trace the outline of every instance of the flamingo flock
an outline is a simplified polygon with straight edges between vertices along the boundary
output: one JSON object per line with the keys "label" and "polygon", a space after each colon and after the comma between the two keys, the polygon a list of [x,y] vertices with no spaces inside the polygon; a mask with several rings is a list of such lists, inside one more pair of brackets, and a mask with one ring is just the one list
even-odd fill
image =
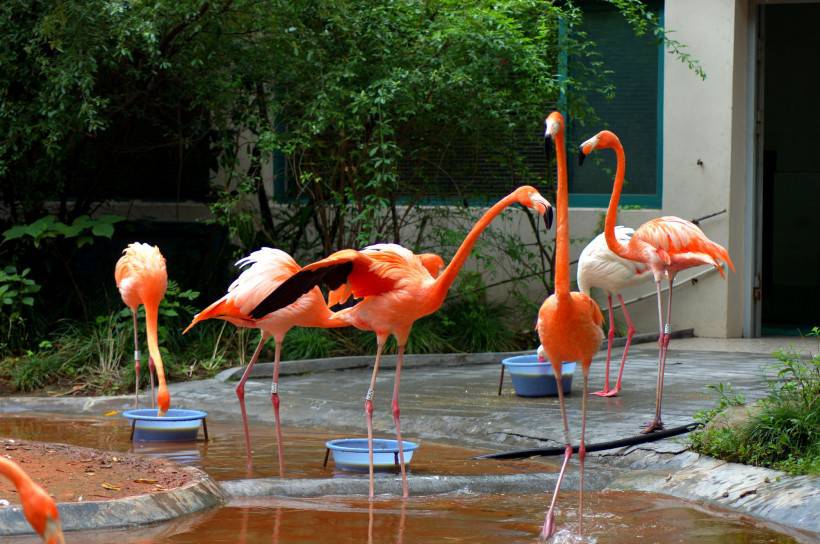
{"label": "flamingo flock", "polygon": [[[399,391],[405,349],[414,321],[438,311],[482,232],[507,208],[517,203],[541,215],[548,230],[553,222],[553,206],[533,187],[523,185],[496,203],[474,225],[448,265],[436,254],[417,254],[397,244],[375,244],[360,250],[346,248],[301,268],[289,254],[273,248],[261,248],[235,263],[242,270],[225,295],[197,314],[186,331],[203,320],[218,319],[261,331],[260,340],[235,390],[239,402],[249,468],[253,457],[243,390],[268,338],[275,340],[275,357],[270,393],[275,419],[280,476],[284,475],[283,445],[279,407],[279,379],[282,343],[292,327],[336,328],[350,326],[376,334],[377,349],[371,377],[363,399],[369,449],[369,498],[374,499],[373,421],[375,386],[386,341],[392,334],[398,345],[392,400],[392,412],[398,446],[403,498],[410,496],[402,444]],[[595,287],[606,292],[609,324],[604,387],[592,394],[608,398],[621,392],[623,372],[635,327],[620,292],[653,276],[657,293],[659,344],[655,415],[642,432],[652,432],[663,428],[661,413],[665,365],[672,330],[671,319],[672,285],[677,272],[700,265],[715,266],[723,277],[723,267],[735,268],[725,248],[707,238],[695,224],[671,215],[651,220],[634,230],[615,225],[626,165],[624,148],[615,134],[605,129],[580,145],[579,162],[595,150],[611,149],[616,153],[617,167],[604,230],[582,251],[577,270],[578,291],[571,291],[568,189],[564,117],[555,111],[545,119],[545,144],[555,147],[557,170],[555,292],[544,301],[538,313],[536,328],[540,341],[539,360],[549,360],[559,384],[563,362],[579,362],[584,376],[579,450],[579,531],[583,529],[583,489],[588,382],[591,363],[605,335],[603,313],[589,293]],[[170,409],[170,398],[157,336],[158,309],[167,287],[166,261],[157,247],[142,243],[128,244],[115,268],[116,285],[126,306],[131,310],[134,328],[135,404],[139,403],[140,367],[138,308],[144,305],[152,401],[154,397],[154,369],[158,380],[156,395],[157,414],[162,416]],[[47,544],[62,544],[64,540],[55,501],[12,461],[0,456],[0,473],[11,480],[18,489],[26,518]],[[566,451],[539,537],[546,541],[555,533],[555,505],[573,449],[562,388],[557,387]],[[613,295],[617,297],[627,324],[627,336],[615,386],[610,388],[609,377],[614,326]],[[661,286],[664,279],[669,285],[664,315]],[[319,287],[328,288],[327,299]]]}

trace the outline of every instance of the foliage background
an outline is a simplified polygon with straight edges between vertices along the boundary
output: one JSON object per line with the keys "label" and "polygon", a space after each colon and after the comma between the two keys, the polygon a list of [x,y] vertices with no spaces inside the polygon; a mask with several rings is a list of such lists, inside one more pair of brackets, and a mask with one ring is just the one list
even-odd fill
{"label": "foliage background", "polygon": [[[243,356],[252,335],[206,323],[186,342],[177,332],[193,310],[220,295],[234,273],[229,263],[260,245],[280,246],[302,263],[340,248],[387,240],[450,257],[476,210],[428,205],[444,196],[459,195],[456,203],[490,199],[480,187],[464,187],[453,181],[471,176],[479,164],[502,173],[510,188],[528,182],[554,201],[552,180],[544,178],[545,164],[527,161],[521,146],[538,139],[545,113],[559,102],[571,118],[594,116],[583,97],[591,93],[613,94],[605,68],[581,28],[583,13],[574,3],[543,0],[391,0],[375,3],[365,0],[7,0],[0,4],[0,135],[0,222],[5,232],[0,261],[7,271],[0,284],[10,302],[0,305],[5,328],[3,373],[19,388],[34,388],[65,379],[75,382],[89,367],[113,377],[97,381],[127,387],[126,356],[103,345],[125,346],[111,270],[121,248],[134,239],[160,244],[180,287],[168,304],[184,302],[191,310],[165,316],[172,378],[212,371]],[[495,270],[516,271],[515,278],[536,278],[549,288],[552,251],[545,243],[523,244],[495,228],[477,254],[484,279],[468,274],[436,326],[420,324],[415,349],[484,349],[531,344],[531,323],[518,321],[486,300],[483,289]],[[141,223],[98,214],[104,202],[137,198],[208,201],[214,218],[211,225]],[[680,44],[669,39],[640,0],[612,1],[639,33],[652,32],[697,71],[699,67]],[[366,342],[352,345],[337,334],[300,333],[303,350],[292,355],[369,349]],[[273,154],[286,165],[289,183],[268,194],[262,174]],[[477,328],[476,338],[436,340],[434,331],[462,331],[465,318]],[[510,300],[534,307],[513,283]],[[68,357],[65,348],[86,355]]]}

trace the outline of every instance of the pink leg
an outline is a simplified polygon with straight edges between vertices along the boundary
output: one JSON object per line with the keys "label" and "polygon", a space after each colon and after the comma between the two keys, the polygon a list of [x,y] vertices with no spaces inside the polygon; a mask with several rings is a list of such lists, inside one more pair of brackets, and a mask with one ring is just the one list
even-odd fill
{"label": "pink leg", "polygon": [[[541,538],[545,540],[551,537],[555,532],[554,509],[560,488],[568,462],[572,454],[572,448],[569,434],[569,430],[564,401],[563,388],[559,386],[563,382],[560,367],[555,373],[558,386],[559,399],[564,428],[565,450],[563,462],[561,467],[556,485],[541,533]],[[584,400],[586,397],[586,391],[584,391]]]}
{"label": "pink leg", "polygon": [[280,418],[279,380],[279,376],[282,338],[276,338],[274,368],[271,389],[271,397],[275,418],[275,429],[277,440],[277,449],[279,464],[279,473],[280,477],[284,477],[284,463],[283,442]]}
{"label": "pink leg", "polygon": [[[654,418],[641,432],[644,434],[663,429],[663,424],[661,420],[661,402],[664,376],[665,352],[669,340],[667,335],[668,323],[664,325],[662,307],[662,298],[661,294],[660,281],[656,281],[656,286],[660,328],[659,339],[658,373],[656,387],[656,409]],[[669,304],[671,307],[671,282],[670,282]]]}
{"label": "pink leg", "polygon": [[151,392],[151,405],[153,409],[156,403],[155,388],[154,378],[155,372],[155,366],[152,356],[151,358],[149,354],[149,372]]}
{"label": "pink leg", "polygon": [[372,400],[374,395],[374,390],[382,352],[386,341],[386,337],[377,337],[377,352],[369,388],[365,398],[365,409],[368,437],[369,463],[369,498],[372,502],[375,496],[374,489],[374,463],[373,440],[373,426],[372,422],[373,408]]}
{"label": "pink leg", "polygon": [[139,396],[140,378],[140,355],[138,335],[138,330],[137,313],[132,310],[134,337],[134,350],[135,372],[135,408],[139,408]]}
{"label": "pink leg", "polygon": [[591,361],[583,362],[583,376],[584,380],[582,402],[582,418],[581,435],[578,455],[580,464],[579,473],[579,510],[578,514],[579,526],[579,534],[583,534],[583,504],[584,476],[584,464],[586,452],[585,449],[585,427],[587,404],[588,374]]}
{"label": "pink leg", "polygon": [[617,294],[627,325],[627,337],[621,361],[615,388],[610,396],[615,396],[620,392],[621,388],[622,377],[624,369],[632,339],[636,331],[625,303],[621,294]]}
{"label": "pink leg", "polygon": [[607,352],[605,368],[605,382],[603,390],[595,392],[592,395],[603,396],[614,396],[617,392],[611,394],[609,383],[610,367],[612,346],[615,334],[614,313],[612,303],[612,298],[611,293],[607,292],[607,297],[609,317],[609,326],[607,346]]}
{"label": "pink leg", "polygon": [[399,400],[399,386],[405,346],[398,346],[396,370],[392,403],[393,418],[396,429],[397,445],[399,452],[399,457],[402,480],[402,494],[403,498],[409,498],[409,489],[402,443],[401,430]]}
{"label": "pink leg", "polygon": [[247,467],[249,471],[252,469],[252,452],[245,403],[245,383],[249,377],[252,369],[257,360],[268,337],[263,333],[255,351],[242,376],[235,390],[240,405],[245,441],[247,460]]}

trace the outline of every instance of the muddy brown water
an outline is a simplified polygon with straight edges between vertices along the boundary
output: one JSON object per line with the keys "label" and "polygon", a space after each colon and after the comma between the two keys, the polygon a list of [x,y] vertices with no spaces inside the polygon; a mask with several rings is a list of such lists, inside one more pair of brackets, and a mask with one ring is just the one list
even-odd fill
{"label": "muddy brown water", "polygon": [[[268,498],[239,502],[227,507],[152,527],[67,534],[67,543],[169,544],[228,543],[232,544],[377,543],[462,543],[499,544],[536,543],[548,496],[536,495],[518,495],[417,497],[407,500],[380,500],[371,505],[364,499],[330,498],[298,500]],[[559,530],[552,543],[594,543],[631,544],[637,542],[711,544],[782,544],[799,542],[791,537],[726,513],[708,510],[687,502],[649,494],[626,492],[588,493],[585,510],[583,538],[578,535],[576,493],[562,494],[562,507],[557,518]],[[9,538],[13,544],[34,544],[34,538]]]}
{"label": "muddy brown water", "polygon": [[[4,415],[0,416],[0,437],[4,437],[64,443],[113,451],[127,451],[167,458],[203,469],[216,480],[279,476],[275,437],[272,426],[259,425],[251,426],[251,436],[253,451],[253,469],[249,472],[246,466],[246,456],[241,424],[208,423],[210,442],[164,444],[160,443],[131,444],[130,427],[121,417],[62,417],[53,415]],[[529,472],[545,472],[559,469],[556,465],[541,461],[520,461],[510,462],[470,459],[474,456],[484,452],[437,444],[422,442],[409,467],[415,475],[434,474],[449,475],[501,474]],[[336,472],[331,458],[324,468],[325,441],[350,436],[323,430],[283,428],[285,459],[285,476],[291,478],[321,478],[343,473]]]}
{"label": "muddy brown water", "polygon": [[[228,506],[153,526],[123,530],[68,533],[66,543],[171,544],[216,543],[434,543],[535,543],[550,493],[539,494],[449,495],[411,498],[407,501],[382,497],[372,504],[359,497],[329,497],[313,499],[257,498],[235,500]],[[577,493],[569,491],[560,494],[556,543],[648,543],[741,544],[788,543],[806,541],[735,514],[660,495],[612,491],[585,494],[584,538],[578,535]],[[169,458],[200,467],[219,480],[248,477],[240,424],[210,423],[211,442],[163,447],[131,447],[128,424],[117,417],[64,418],[51,414],[39,416],[25,415],[0,415],[0,436],[67,443],[116,451],[136,451]],[[413,458],[412,471],[417,474],[469,474],[519,472],[551,470],[555,466],[533,460],[511,463],[468,460],[477,451],[424,443]],[[325,441],[340,435],[316,430],[285,429],[286,472],[288,477],[328,477],[334,469],[322,469]],[[262,426],[253,427],[255,477],[276,475],[275,441],[272,429]],[[14,544],[30,544],[38,541],[29,537],[3,539]]]}

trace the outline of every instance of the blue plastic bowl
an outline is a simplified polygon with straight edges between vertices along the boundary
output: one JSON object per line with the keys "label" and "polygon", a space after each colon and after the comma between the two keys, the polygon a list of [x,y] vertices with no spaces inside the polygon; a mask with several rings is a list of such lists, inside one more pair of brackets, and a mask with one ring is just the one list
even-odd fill
{"label": "blue plastic bowl", "polygon": [[[539,362],[536,354],[505,358],[502,363],[510,374],[516,394],[523,397],[535,397],[554,396],[558,395],[557,385],[552,366],[549,362]],[[565,362],[562,366],[562,387],[564,395],[571,392],[572,379],[576,366],[576,362]]]}
{"label": "blue plastic bowl", "polygon": [[[368,439],[364,438],[351,438],[349,439],[339,439],[326,442],[326,447],[331,451],[336,468],[351,471],[369,471]],[[395,469],[399,465],[398,456],[399,448],[396,440],[388,439],[373,439],[374,455],[374,469],[382,471]],[[413,452],[418,448],[419,444],[402,439],[402,448],[404,452],[405,464],[409,465],[413,456]]]}
{"label": "blue plastic bowl", "polygon": [[195,441],[203,419],[207,416],[206,412],[196,410],[178,409],[169,409],[165,416],[161,417],[157,416],[158,409],[137,409],[125,411],[122,415],[127,418],[135,421],[133,441],[137,442],[142,441]]}

